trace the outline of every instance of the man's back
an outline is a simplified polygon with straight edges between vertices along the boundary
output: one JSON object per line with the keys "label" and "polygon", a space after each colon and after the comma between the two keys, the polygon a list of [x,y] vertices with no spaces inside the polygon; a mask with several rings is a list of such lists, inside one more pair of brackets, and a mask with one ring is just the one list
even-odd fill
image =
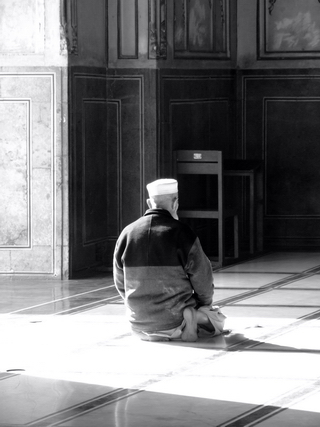
{"label": "man's back", "polygon": [[125,228],[118,239],[114,260],[114,275],[116,287],[125,300],[128,310],[133,329],[140,331],[150,332],[174,328],[180,325],[183,319],[183,310],[187,307],[195,307],[199,301],[203,305],[212,303],[213,283],[211,266],[209,261],[203,252],[199,241],[193,231],[186,225],[174,219],[169,212],[163,209],[149,209],[145,215]]}

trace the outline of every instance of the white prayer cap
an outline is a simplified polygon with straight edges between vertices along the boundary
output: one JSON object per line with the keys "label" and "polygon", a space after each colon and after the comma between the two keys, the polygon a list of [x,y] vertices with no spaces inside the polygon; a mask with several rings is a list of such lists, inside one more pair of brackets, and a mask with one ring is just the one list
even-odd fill
{"label": "white prayer cap", "polygon": [[178,184],[176,180],[174,179],[159,179],[157,180],[152,182],[147,185],[147,189],[149,194],[149,197],[160,195],[173,194],[178,193]]}

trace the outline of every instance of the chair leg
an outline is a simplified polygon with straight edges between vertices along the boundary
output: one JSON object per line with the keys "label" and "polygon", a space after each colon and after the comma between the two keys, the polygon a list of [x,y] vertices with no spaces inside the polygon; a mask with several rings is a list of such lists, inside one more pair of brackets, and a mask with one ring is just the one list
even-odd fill
{"label": "chair leg", "polygon": [[224,218],[219,218],[218,221],[218,241],[218,262],[220,266],[223,266],[224,264],[224,255],[225,257],[224,250],[225,250],[224,243]]}
{"label": "chair leg", "polygon": [[238,215],[235,215],[234,218],[234,256],[235,258],[239,258],[239,243],[238,220]]}

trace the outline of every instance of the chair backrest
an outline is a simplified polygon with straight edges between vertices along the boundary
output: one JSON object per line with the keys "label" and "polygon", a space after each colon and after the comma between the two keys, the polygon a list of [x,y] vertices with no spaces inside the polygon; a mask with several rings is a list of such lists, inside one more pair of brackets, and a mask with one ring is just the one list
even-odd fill
{"label": "chair backrest", "polygon": [[[205,180],[205,185],[197,190],[193,188],[188,195],[188,200],[195,199],[203,194],[206,205],[215,206],[217,211],[219,211],[219,216],[223,216],[223,157],[221,151],[209,150],[178,150],[174,152],[174,162],[173,166],[174,176],[178,178],[178,175],[184,174],[187,175],[206,175]],[[210,176],[215,176],[216,183],[213,187],[210,179]],[[185,196],[180,198],[182,202]],[[186,189],[181,195],[186,193]]]}
{"label": "chair backrest", "polygon": [[[223,265],[224,259],[224,218],[230,214],[224,207],[223,182],[223,156],[221,151],[209,150],[178,150],[173,152],[173,170],[179,181],[179,200],[181,200],[181,209],[179,208],[178,216],[192,221],[198,235],[198,230],[202,230],[202,242],[205,241],[209,248],[212,243],[211,232],[208,233],[208,223],[198,227],[194,221],[201,220],[214,219],[218,219],[218,251],[219,265]],[[230,212],[234,219],[234,230],[235,236],[238,236],[237,231],[237,215]],[[234,236],[235,254],[238,254],[237,237]],[[192,175],[190,176],[179,179],[177,175]]]}
{"label": "chair backrest", "polygon": [[218,175],[220,179],[222,176],[222,151],[206,150],[178,150],[174,152],[174,162],[173,167],[175,175],[180,174],[193,174]]}

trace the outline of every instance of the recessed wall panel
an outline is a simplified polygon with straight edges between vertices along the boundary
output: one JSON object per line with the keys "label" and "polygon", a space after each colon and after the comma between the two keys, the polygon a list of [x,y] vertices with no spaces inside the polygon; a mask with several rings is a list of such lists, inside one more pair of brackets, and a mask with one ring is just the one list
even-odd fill
{"label": "recessed wall panel", "polygon": [[121,214],[119,210],[120,205],[121,185],[121,154],[122,150],[121,123],[121,100],[108,101],[108,103],[107,142],[108,140],[107,149],[107,195],[108,193],[107,202],[107,211],[108,209],[107,224],[108,236],[115,239],[118,237],[119,231],[120,218]]}
{"label": "recessed wall panel", "polygon": [[162,127],[161,152],[161,160],[160,169],[163,176],[172,174],[172,154],[174,150],[181,149],[223,150],[225,157],[232,158],[234,130],[233,115],[233,85],[231,76],[203,72],[203,73],[177,74],[173,71],[169,74],[166,70],[161,77],[162,95],[161,103],[162,113],[161,121]]}
{"label": "recessed wall panel", "polygon": [[72,224],[73,228],[72,268],[74,272],[87,267],[111,262],[115,243],[117,238],[124,226],[138,218],[142,214],[141,199],[145,187],[143,179],[143,77],[139,76],[106,76],[102,74],[91,75],[84,73],[75,73],[73,77],[74,91],[74,134],[72,151],[73,155],[73,214]]}
{"label": "recessed wall panel", "polygon": [[174,0],[174,50],[175,58],[207,58],[216,59],[229,58],[230,53],[229,38],[229,0]]}
{"label": "recessed wall panel", "polygon": [[259,0],[258,5],[258,11],[259,19],[258,23],[259,31],[259,36],[258,45],[260,58],[269,59],[276,58],[279,60],[309,58],[319,58],[320,50],[320,39],[319,35],[320,21],[320,2],[315,0]]}
{"label": "recessed wall panel", "polygon": [[35,274],[52,275],[56,273],[56,204],[55,187],[56,183],[55,168],[56,131],[55,124],[56,100],[55,96],[56,84],[55,73],[48,72],[12,73],[2,72],[0,76],[0,177],[1,181],[0,192],[1,203],[0,208],[0,261],[0,274]]}
{"label": "recessed wall panel", "polygon": [[242,148],[243,156],[249,159],[257,159],[262,161],[264,170],[264,216],[265,238],[266,244],[290,247],[319,246],[320,236],[320,174],[319,161],[320,155],[319,136],[320,128],[319,124],[320,104],[320,79],[318,75],[307,72],[300,73],[291,70],[276,73],[262,72],[257,72],[243,76],[243,107],[243,143]]}
{"label": "recessed wall panel", "polygon": [[118,32],[119,54],[119,58],[138,58],[138,5],[136,0],[118,0]]}
{"label": "recessed wall panel", "polygon": [[[109,144],[116,144],[121,147],[120,161],[120,174],[119,178],[120,190],[120,209],[121,215],[119,219],[119,233],[123,227],[139,217],[143,213],[145,206],[144,200],[142,207],[140,200],[145,188],[143,176],[144,171],[143,152],[144,141],[143,136],[143,80],[142,76],[132,76],[108,76],[107,82],[108,96],[108,102],[118,102],[120,126],[118,128],[121,132],[115,141],[109,140]],[[112,134],[115,139],[115,128]],[[109,136],[111,136],[110,131],[109,127]]]}
{"label": "recessed wall panel", "polygon": [[107,186],[107,142],[105,137],[106,133],[107,113],[107,104],[106,100],[85,99],[83,102],[83,132],[82,136],[83,140],[83,167],[82,171],[83,175],[83,199],[82,197],[84,219],[83,238],[84,244],[92,243],[107,238],[108,199]]}
{"label": "recessed wall panel", "polygon": [[172,145],[177,149],[183,149],[222,150],[224,147],[224,142],[228,140],[229,129],[228,128],[228,118],[229,104],[228,99],[205,99],[199,100],[172,101],[170,105],[170,118],[172,133]]}
{"label": "recessed wall panel", "polygon": [[29,100],[10,99],[4,100],[0,100],[0,127],[1,131],[0,140],[0,211],[1,224],[0,229],[0,247],[5,248],[13,248],[30,247],[30,184],[30,104]]}
{"label": "recessed wall panel", "polygon": [[266,197],[266,216],[272,216],[276,215],[303,216],[320,215],[320,168],[318,162],[314,159],[320,159],[319,130],[318,122],[320,114],[320,99],[265,99],[265,125],[266,129],[265,150],[265,156],[266,186],[267,190]]}

